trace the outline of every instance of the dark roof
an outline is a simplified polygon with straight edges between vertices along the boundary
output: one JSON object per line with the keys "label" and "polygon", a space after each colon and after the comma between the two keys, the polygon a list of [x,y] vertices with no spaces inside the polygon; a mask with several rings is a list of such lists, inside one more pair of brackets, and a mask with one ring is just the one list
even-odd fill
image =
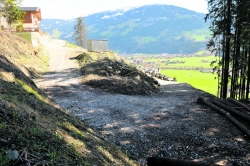
{"label": "dark roof", "polygon": [[30,12],[35,11],[36,12],[41,8],[37,7],[19,7],[20,11],[25,11],[29,12],[30,10]]}
{"label": "dark roof", "polygon": [[108,39],[89,39],[91,40],[87,40],[90,41],[108,41]]}

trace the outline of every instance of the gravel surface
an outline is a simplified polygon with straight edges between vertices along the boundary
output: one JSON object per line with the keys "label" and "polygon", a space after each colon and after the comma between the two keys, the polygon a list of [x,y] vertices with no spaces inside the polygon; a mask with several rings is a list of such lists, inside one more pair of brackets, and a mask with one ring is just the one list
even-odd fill
{"label": "gravel surface", "polygon": [[146,158],[150,156],[161,156],[179,159],[198,161],[209,164],[226,165],[250,165],[250,152],[249,139],[223,116],[212,110],[196,103],[197,97],[211,97],[210,95],[202,91],[195,89],[187,84],[172,82],[160,81],[161,89],[160,93],[147,96],[132,96],[108,93],[90,87],[81,83],[81,77],[78,75],[76,63],[70,59],[68,48],[64,47],[64,42],[57,40],[53,40],[48,45],[47,49],[50,51],[51,60],[50,64],[51,68],[51,72],[43,76],[43,78],[35,80],[37,84],[61,106],[69,112],[91,125],[104,134],[104,136],[123,148],[136,160],[142,165],[146,165]]}

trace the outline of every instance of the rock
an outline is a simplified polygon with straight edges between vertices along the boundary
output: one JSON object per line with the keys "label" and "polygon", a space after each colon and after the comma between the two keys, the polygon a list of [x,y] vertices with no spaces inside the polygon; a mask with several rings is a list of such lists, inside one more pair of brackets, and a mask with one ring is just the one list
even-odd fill
{"label": "rock", "polygon": [[158,81],[156,80],[152,81],[155,82],[153,83],[158,85]]}
{"label": "rock", "polygon": [[18,159],[19,155],[19,152],[16,150],[10,150],[10,149],[6,152],[7,154],[7,159],[11,161]]}

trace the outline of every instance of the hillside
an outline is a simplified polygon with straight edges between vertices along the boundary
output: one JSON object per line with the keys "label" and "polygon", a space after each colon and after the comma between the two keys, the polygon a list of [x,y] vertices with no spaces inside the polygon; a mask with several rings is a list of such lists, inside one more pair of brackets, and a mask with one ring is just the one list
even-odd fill
{"label": "hillside", "polygon": [[53,102],[42,90],[38,89],[36,85],[31,79],[39,77],[39,75],[48,71],[48,60],[47,51],[42,47],[38,48],[34,48],[26,41],[14,35],[0,31],[0,122],[0,166],[11,165],[102,165],[107,165],[111,163],[115,165],[135,165],[135,163],[128,158],[128,154],[124,154],[121,149],[91,128],[85,123],[73,117]]}
{"label": "hillside", "polygon": [[[122,54],[140,53],[155,54],[163,53],[180,54],[180,53],[187,54],[192,53],[205,48],[209,33],[208,27],[209,23],[205,23],[204,19],[205,15],[179,7],[167,5],[152,5],[148,6],[144,6],[126,11],[112,11],[99,13],[87,16],[86,19],[86,24],[88,27],[88,39],[109,39],[109,49]],[[73,27],[76,23],[75,19],[70,20],[48,19],[43,19],[41,23],[41,27],[43,31],[50,33],[53,37],[63,39],[72,42]]]}

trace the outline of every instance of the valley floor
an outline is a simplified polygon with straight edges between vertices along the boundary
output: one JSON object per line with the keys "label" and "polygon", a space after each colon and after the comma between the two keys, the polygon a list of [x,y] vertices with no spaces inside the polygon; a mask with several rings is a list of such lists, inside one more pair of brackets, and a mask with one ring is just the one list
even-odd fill
{"label": "valley floor", "polygon": [[154,155],[180,159],[197,161],[209,164],[231,165],[235,164],[240,165],[246,165],[250,164],[249,159],[250,151],[249,139],[223,116],[210,109],[196,103],[197,97],[211,97],[210,95],[202,91],[195,89],[187,84],[172,82],[161,81],[161,90],[158,94],[154,94],[149,96],[132,96],[107,93],[100,90],[92,88],[86,85],[82,84],[81,77],[77,71],[77,64],[73,58],[77,54],[70,54],[70,49],[66,47],[64,42],[59,40],[53,40],[45,45],[50,54],[51,59],[50,64],[50,71],[41,78],[36,80],[37,85],[42,89],[56,102],[67,111],[93,126],[102,132],[104,137],[111,140],[126,150],[130,154],[132,158],[138,161],[140,165],[146,165],[146,158]]}

